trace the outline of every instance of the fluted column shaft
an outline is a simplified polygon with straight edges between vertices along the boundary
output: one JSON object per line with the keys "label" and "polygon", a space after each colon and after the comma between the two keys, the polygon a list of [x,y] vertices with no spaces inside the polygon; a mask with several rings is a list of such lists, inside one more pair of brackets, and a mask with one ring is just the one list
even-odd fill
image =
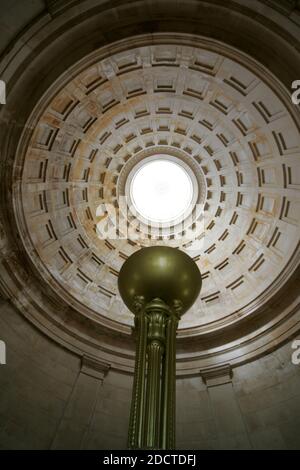
{"label": "fluted column shaft", "polygon": [[160,445],[160,420],[161,398],[161,378],[162,360],[164,351],[165,339],[165,328],[167,317],[167,311],[163,304],[154,301],[146,306],[149,324],[148,335],[148,346],[147,350],[148,356],[148,370],[146,390],[146,410],[145,443],[145,448],[158,449]]}
{"label": "fluted column shaft", "polygon": [[148,319],[143,309],[141,307],[135,318],[135,330],[137,338],[136,354],[132,401],[131,405],[128,440],[128,447],[132,449],[143,448],[143,442],[144,410],[145,388],[146,364],[147,334]]}
{"label": "fluted column shaft", "polygon": [[162,391],[162,409],[161,432],[161,449],[175,449],[176,403],[176,334],[178,323],[178,319],[174,314],[168,318],[167,324],[166,343],[166,348],[162,379],[163,388]]}
{"label": "fluted column shaft", "polygon": [[168,307],[161,299],[154,299],[146,305],[139,302],[135,319],[137,338],[137,348],[129,431],[128,447],[137,449],[175,449],[175,404],[176,382],[176,333],[179,316],[178,303],[174,302],[173,308]]}
{"label": "fluted column shaft", "polygon": [[145,442],[145,448],[152,449],[158,449],[159,447],[160,402],[161,376],[161,360],[163,351],[161,343],[155,340],[148,345],[148,373],[147,382],[146,405],[146,411]]}

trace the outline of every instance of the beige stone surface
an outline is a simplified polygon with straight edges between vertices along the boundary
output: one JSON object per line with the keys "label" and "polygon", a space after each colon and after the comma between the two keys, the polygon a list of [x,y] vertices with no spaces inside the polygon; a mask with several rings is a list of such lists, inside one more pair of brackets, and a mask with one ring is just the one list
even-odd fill
{"label": "beige stone surface", "polygon": [[[127,431],[131,398],[132,376],[109,371],[104,379],[84,373],[80,359],[60,347],[40,333],[21,317],[9,303],[1,301],[0,334],[7,344],[7,365],[0,367],[0,449],[102,449],[126,448]],[[291,363],[292,348],[290,343],[279,350],[252,363],[234,369],[232,381],[211,386],[204,383],[200,376],[177,380],[177,447],[188,449],[299,449],[300,445],[298,429],[300,422],[300,368]]]}
{"label": "beige stone surface", "polygon": [[197,304],[182,321],[177,344],[177,447],[183,449],[299,449],[300,401],[300,368],[291,363],[291,339],[300,338],[299,277],[299,107],[291,105],[291,82],[300,78],[299,2],[287,0],[180,1],[33,0],[0,1],[0,79],[7,83],[7,104],[0,107],[0,337],[7,345],[7,365],[0,365],[0,449],[125,449],[130,405],[135,346],[131,333],[132,318],[119,299],[116,284],[118,271],[125,258],[139,247],[126,242],[101,241],[95,236],[96,208],[103,198],[114,202],[127,176],[130,164],[161,148],[191,163],[203,191],[205,236],[202,248],[192,255],[203,273],[203,290]]}

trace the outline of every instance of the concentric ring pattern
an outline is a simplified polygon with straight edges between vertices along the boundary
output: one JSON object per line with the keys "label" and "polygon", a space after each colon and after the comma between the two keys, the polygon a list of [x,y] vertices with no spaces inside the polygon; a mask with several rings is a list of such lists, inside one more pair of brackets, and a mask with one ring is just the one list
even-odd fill
{"label": "concentric ring pattern", "polygon": [[196,245],[190,240],[181,247],[197,261],[203,277],[203,287],[198,301],[180,322],[180,329],[226,324],[248,314],[264,303],[286,280],[296,267],[299,238],[298,214],[300,209],[299,129],[293,118],[285,90],[266,72],[262,81],[262,67],[235,51],[216,45],[177,45],[166,40],[160,44],[145,44],[126,50],[112,47],[104,54],[93,55],[88,64],[78,66],[78,70],[53,87],[48,97],[33,115],[29,124],[33,129],[25,153],[22,180],[22,204],[29,237],[24,242],[32,258],[58,292],[79,308],[84,305],[86,314],[130,325],[133,317],[123,304],[117,292],[117,275],[124,260],[142,245],[152,243],[179,245],[173,238],[154,240],[100,239],[96,231],[100,218],[98,209],[104,201],[117,208],[120,177],[135,160],[163,151],[180,158],[182,154],[202,184],[204,208],[199,216],[202,226]]}

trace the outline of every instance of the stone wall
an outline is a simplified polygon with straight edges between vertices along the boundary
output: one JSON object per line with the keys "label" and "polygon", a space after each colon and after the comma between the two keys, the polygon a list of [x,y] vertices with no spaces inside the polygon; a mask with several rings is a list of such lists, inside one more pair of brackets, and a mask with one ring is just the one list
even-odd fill
{"label": "stone wall", "polygon": [[107,368],[86,358],[82,360],[63,349],[43,335],[18,314],[9,302],[1,301],[0,312],[0,337],[6,344],[7,352],[6,365],[0,365],[0,449],[36,449],[125,448],[126,444],[132,381],[130,376],[116,374],[110,371],[103,381]]}
{"label": "stone wall", "polygon": [[278,350],[256,361],[232,370],[232,378],[225,371],[221,371],[217,378],[207,378],[206,385],[198,378],[186,379],[177,381],[177,448],[215,449],[300,449],[299,427],[300,423],[300,366],[293,365],[291,361],[292,350],[290,342]]}
{"label": "stone wall", "polygon": [[[0,365],[0,449],[125,449],[126,445],[132,382],[131,376],[114,372],[105,365],[88,358],[80,358],[66,351],[43,335],[16,312],[9,302],[2,300],[0,310],[0,335],[7,345],[7,365]],[[233,370],[225,367],[214,373],[203,372],[196,377],[177,380],[177,447],[188,449],[300,449],[299,427],[300,423],[300,367],[291,363],[291,342],[282,348],[261,359]]]}
{"label": "stone wall", "polygon": [[24,1],[16,0],[1,0],[0,35],[0,54],[9,44],[23,29],[29,23],[36,17],[44,11],[45,7],[45,0],[30,0],[24,9]]}

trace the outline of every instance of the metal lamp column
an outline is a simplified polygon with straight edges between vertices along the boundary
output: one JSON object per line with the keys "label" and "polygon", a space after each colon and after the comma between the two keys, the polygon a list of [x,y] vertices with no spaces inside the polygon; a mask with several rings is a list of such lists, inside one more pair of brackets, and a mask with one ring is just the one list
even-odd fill
{"label": "metal lamp column", "polygon": [[136,359],[133,392],[133,398],[131,408],[128,444],[128,448],[167,449],[175,449],[175,365],[176,361],[175,352],[176,331],[178,323],[178,302],[172,309],[160,299],[157,298],[142,307],[139,299],[136,303],[135,328],[137,339],[137,355]]}
{"label": "metal lamp column", "polygon": [[201,274],[196,264],[188,255],[177,249],[164,246],[152,246],[140,250],[131,255],[122,266],[119,276],[118,283],[119,289],[122,299],[135,316],[136,355],[128,439],[128,447],[132,449],[175,449],[175,443],[176,341],[176,333],[180,317],[191,307],[200,292],[201,284]]}

